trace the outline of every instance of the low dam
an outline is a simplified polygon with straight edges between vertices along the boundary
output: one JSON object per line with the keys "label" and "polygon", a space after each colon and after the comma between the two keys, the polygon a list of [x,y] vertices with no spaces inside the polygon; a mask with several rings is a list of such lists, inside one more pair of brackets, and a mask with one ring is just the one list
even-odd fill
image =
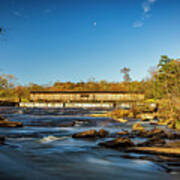
{"label": "low dam", "polygon": [[136,92],[114,91],[32,91],[30,94],[30,102],[22,102],[20,103],[20,107],[44,107],[71,108],[104,108],[129,107],[132,103],[136,102],[140,102],[144,100],[144,94]]}

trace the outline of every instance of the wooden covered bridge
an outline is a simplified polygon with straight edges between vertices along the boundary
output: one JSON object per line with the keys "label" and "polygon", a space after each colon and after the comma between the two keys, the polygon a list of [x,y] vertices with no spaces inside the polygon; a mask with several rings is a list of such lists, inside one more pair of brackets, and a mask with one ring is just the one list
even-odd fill
{"label": "wooden covered bridge", "polygon": [[27,106],[32,107],[30,106],[37,107],[108,107],[106,108],[115,107],[123,103],[129,104],[133,102],[136,102],[144,100],[144,94],[137,92],[114,91],[113,91],[32,91],[30,94],[30,102],[28,103],[21,103],[20,106],[27,107]]}

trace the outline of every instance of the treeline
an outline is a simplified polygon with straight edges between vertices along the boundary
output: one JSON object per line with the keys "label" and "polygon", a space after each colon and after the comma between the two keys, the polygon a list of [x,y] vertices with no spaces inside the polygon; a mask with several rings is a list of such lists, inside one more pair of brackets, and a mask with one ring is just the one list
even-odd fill
{"label": "treeline", "polygon": [[[108,82],[104,80],[100,81],[90,80],[91,81],[83,82],[76,82],[78,83],[72,82],[60,82],[58,81],[54,83],[54,84],[50,86],[46,85],[40,85],[32,83],[26,86],[16,86],[11,84],[11,88],[10,86],[8,81],[6,81],[1,87],[2,83],[0,83],[0,98],[20,98],[26,100],[28,100],[29,94],[31,91],[123,91],[144,92],[144,86],[141,84],[145,84],[145,82],[131,81],[133,82]],[[0,76],[0,81],[4,81],[4,75]]]}
{"label": "treeline", "polygon": [[0,98],[20,98],[28,100],[29,95],[30,91],[42,91],[40,90],[49,91],[123,91],[140,92],[145,94],[146,99],[155,99],[155,100],[169,97],[167,98],[173,99],[171,98],[179,97],[180,89],[180,63],[178,59],[171,59],[167,56],[161,56],[161,58],[158,65],[152,69],[151,69],[150,73],[150,77],[144,80],[140,81],[132,81],[129,75],[130,69],[126,67],[120,70],[121,74],[125,80],[121,82],[109,82],[105,80],[99,81],[92,79],[85,82],[81,81],[76,83],[74,82],[62,82],[58,81],[51,85],[40,85],[32,83],[26,86],[16,85],[16,79],[13,75],[9,75],[5,74],[0,75]]}

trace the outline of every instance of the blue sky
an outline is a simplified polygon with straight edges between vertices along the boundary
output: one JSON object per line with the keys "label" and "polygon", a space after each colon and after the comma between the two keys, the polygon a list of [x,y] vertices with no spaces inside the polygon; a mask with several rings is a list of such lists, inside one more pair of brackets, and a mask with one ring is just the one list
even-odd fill
{"label": "blue sky", "polygon": [[14,74],[17,78],[19,83],[25,84],[32,82],[43,84],[56,81],[86,81],[93,76],[96,80],[119,81],[123,80],[119,70],[124,67],[129,67],[131,70],[131,76],[133,80],[140,80],[146,77],[148,69],[158,63],[160,56],[165,54],[173,58],[178,58],[180,54],[180,0],[0,0],[0,25],[7,31],[0,35],[0,69],[1,73]]}

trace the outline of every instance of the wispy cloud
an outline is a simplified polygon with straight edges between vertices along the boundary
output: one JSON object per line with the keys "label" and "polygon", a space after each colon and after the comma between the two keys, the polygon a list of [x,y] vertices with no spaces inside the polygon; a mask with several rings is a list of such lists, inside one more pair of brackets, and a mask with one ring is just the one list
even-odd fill
{"label": "wispy cloud", "polygon": [[12,14],[15,16],[19,18],[26,18],[30,17],[26,15],[23,9],[21,10],[16,10],[12,11]]}
{"label": "wispy cloud", "polygon": [[54,11],[55,9],[56,11],[56,5],[54,4],[49,7],[43,10],[44,15],[45,14],[48,14]]}
{"label": "wispy cloud", "polygon": [[17,11],[13,11],[13,15],[20,17],[23,15],[21,13]]}
{"label": "wispy cloud", "polygon": [[144,22],[140,21],[136,21],[133,23],[133,27],[136,28],[142,27],[144,24]]}
{"label": "wispy cloud", "polygon": [[141,4],[142,8],[142,16],[138,19],[140,20],[136,20],[133,24],[134,29],[135,28],[139,28],[143,26],[146,20],[146,19],[150,18],[150,14],[149,14],[151,10],[153,5],[157,0],[147,0],[145,1]]}

